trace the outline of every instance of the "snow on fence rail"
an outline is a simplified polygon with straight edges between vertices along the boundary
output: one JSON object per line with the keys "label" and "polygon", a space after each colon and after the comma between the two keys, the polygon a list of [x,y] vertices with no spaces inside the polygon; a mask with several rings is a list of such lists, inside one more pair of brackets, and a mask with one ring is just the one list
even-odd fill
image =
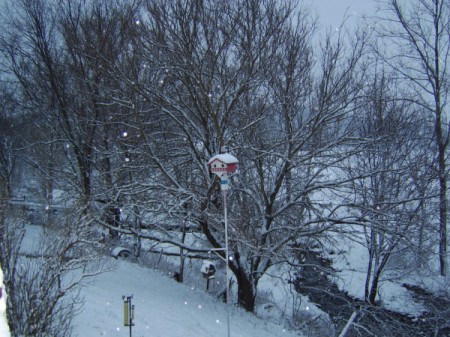
{"label": "snow on fence rail", "polygon": [[30,200],[25,197],[21,198],[16,197],[12,198],[8,198],[0,199],[0,209],[7,210],[17,213],[24,217],[29,222],[37,224],[41,223],[42,224],[49,220],[49,216],[50,217],[60,212],[62,212],[68,209],[66,206],[58,204],[49,204],[37,202]]}
{"label": "snow on fence rail", "polygon": [[0,204],[8,205],[13,206],[20,206],[24,208],[24,209],[37,210],[43,210],[41,209],[48,210],[63,210],[67,208],[67,207],[59,205],[51,204],[46,204],[27,200],[26,197],[21,198],[17,197],[12,198],[6,199],[7,198],[0,199]]}

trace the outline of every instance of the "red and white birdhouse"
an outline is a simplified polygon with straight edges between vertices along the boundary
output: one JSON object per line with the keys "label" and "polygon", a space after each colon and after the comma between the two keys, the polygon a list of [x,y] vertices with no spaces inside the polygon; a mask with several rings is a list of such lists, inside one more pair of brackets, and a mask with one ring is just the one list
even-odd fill
{"label": "red and white birdhouse", "polygon": [[220,177],[225,177],[232,173],[236,172],[238,162],[237,158],[227,153],[225,153],[216,155],[209,160],[207,165],[210,167],[210,171]]}

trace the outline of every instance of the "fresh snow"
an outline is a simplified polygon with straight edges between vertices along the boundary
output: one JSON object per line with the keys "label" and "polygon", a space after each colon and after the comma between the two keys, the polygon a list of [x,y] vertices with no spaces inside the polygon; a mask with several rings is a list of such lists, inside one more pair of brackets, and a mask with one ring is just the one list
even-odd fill
{"label": "fresh snow", "polygon": [[[133,296],[132,302],[135,306],[135,324],[132,328],[132,335],[136,337],[144,336],[167,337],[194,337],[227,336],[227,314],[226,305],[212,295],[206,293],[204,289],[199,289],[178,283],[172,278],[157,271],[123,260],[119,260],[117,268],[113,271],[97,276],[95,280],[83,290],[86,302],[81,311],[74,321],[74,337],[117,336],[129,336],[129,327],[125,327],[123,321],[123,301],[122,296]],[[290,332],[280,325],[259,319],[254,315],[234,306],[230,306],[230,328],[232,337],[278,337],[299,336],[298,332]]]}
{"label": "fresh snow", "polygon": [[[205,293],[205,287],[198,288],[175,282],[173,277],[130,261],[119,259],[115,270],[97,276],[94,280],[82,289],[85,303],[74,320],[74,337],[117,336],[129,336],[129,328],[123,325],[123,296],[133,296],[132,303],[135,307],[135,317],[132,332],[133,337],[146,336],[177,337],[227,336],[227,314],[226,305],[212,294]],[[290,331],[273,322],[283,322],[285,317],[300,313],[316,318],[325,314],[304,296],[297,294],[288,281],[296,277],[289,270],[275,268],[261,278],[257,291],[267,297],[268,303],[257,308],[258,315],[266,319],[261,319],[233,305],[230,306],[231,323],[230,328],[232,337],[254,337],[302,336],[298,331]],[[332,254],[333,265],[336,270],[334,280],[340,288],[356,298],[363,298],[367,256],[366,248],[356,242],[340,238],[341,250],[346,254]],[[381,300],[384,306],[393,310],[417,317],[424,309],[423,304],[415,302],[399,281],[384,279],[380,285]],[[27,226],[22,253],[32,253],[43,234],[41,226]],[[10,337],[5,316],[5,290],[0,301],[0,337]],[[0,269],[0,284],[3,288],[3,276]],[[199,268],[199,273],[204,270]]]}
{"label": "fresh snow", "polygon": [[218,160],[226,164],[233,164],[238,163],[238,159],[232,155],[228,153],[223,153],[225,154],[219,154],[214,156],[209,160],[207,164],[209,165],[213,163],[216,160]]}
{"label": "fresh snow", "polygon": [[3,273],[1,267],[0,270],[0,321],[0,336],[3,337],[8,337],[10,336],[10,332],[7,324],[6,315],[6,295],[3,282]]}
{"label": "fresh snow", "polygon": [[[339,240],[341,250],[346,252],[342,255],[334,255],[329,257],[333,259],[333,267],[336,271],[332,280],[337,285],[340,290],[347,292],[350,296],[362,300],[364,299],[365,285],[369,255],[366,247],[359,243],[341,237]],[[402,285],[405,281],[405,277],[391,279],[384,275],[388,272],[385,272],[380,279],[379,289],[377,299],[381,301],[384,307],[396,312],[415,317],[421,316],[425,309],[424,304],[413,299],[410,292]]]}

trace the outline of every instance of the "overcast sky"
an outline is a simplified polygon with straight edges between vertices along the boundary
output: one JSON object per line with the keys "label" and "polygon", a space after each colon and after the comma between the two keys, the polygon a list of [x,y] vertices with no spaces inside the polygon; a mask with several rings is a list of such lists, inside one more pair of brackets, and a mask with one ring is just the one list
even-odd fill
{"label": "overcast sky", "polygon": [[[299,0],[313,9],[319,17],[321,27],[335,29],[341,24],[345,15],[349,16],[348,24],[353,25],[362,19],[363,15],[373,15],[376,7],[376,0]],[[10,2],[15,0],[0,0],[0,5]]]}
{"label": "overcast sky", "polygon": [[348,23],[352,25],[361,20],[364,15],[375,15],[376,1],[374,0],[305,0],[305,4],[310,4],[314,11],[316,11],[322,28],[328,28],[335,29],[341,24],[345,15],[349,16]]}

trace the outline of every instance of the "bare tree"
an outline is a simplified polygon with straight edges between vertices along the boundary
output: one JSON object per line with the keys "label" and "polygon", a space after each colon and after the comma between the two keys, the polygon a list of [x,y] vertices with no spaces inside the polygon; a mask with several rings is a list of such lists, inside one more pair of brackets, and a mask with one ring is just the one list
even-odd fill
{"label": "bare tree", "polygon": [[[419,134],[422,121],[419,115],[412,113],[412,104],[397,98],[395,80],[383,70],[377,70],[371,85],[367,86],[363,100],[366,102],[358,115],[357,136],[368,141],[365,147],[350,160],[348,173],[351,178],[351,194],[354,202],[349,212],[354,214],[362,226],[362,232],[369,255],[365,287],[365,301],[370,304],[375,304],[382,275],[389,267],[390,260],[400,255],[404,255],[404,261],[407,261],[405,250],[413,250],[414,244],[412,234],[420,224],[421,207],[424,200],[414,181],[415,165],[423,150]],[[408,271],[408,265],[401,266]]]}
{"label": "bare tree", "polygon": [[[10,78],[15,80],[21,91],[24,111],[31,111],[38,121],[36,125],[41,132],[39,141],[34,139],[34,149],[39,153],[34,162],[47,177],[57,177],[64,189],[72,189],[85,209],[91,207],[93,199],[111,200],[115,183],[114,151],[114,135],[118,131],[113,127],[117,112],[109,103],[108,96],[113,92],[117,93],[120,87],[115,78],[111,77],[110,67],[120,59],[120,55],[127,52],[127,40],[130,36],[131,21],[138,6],[138,2],[119,1],[81,2],[77,5],[68,1],[45,1],[35,2],[23,0],[14,3],[3,21],[3,32],[1,40],[2,62]],[[46,161],[42,160],[42,147],[38,150],[37,144],[46,144],[48,152]],[[54,183],[48,178],[49,187]],[[58,160],[65,158],[64,162]]]}
{"label": "bare tree", "polygon": [[21,118],[17,114],[16,105],[13,98],[6,85],[3,85],[2,93],[0,97],[3,103],[2,104],[0,114],[0,185],[1,189],[0,196],[0,200],[4,198],[9,200],[13,195],[13,182],[14,178],[17,173],[21,155],[21,149],[24,144],[20,136],[23,125]]}
{"label": "bare tree", "polygon": [[327,219],[335,216],[334,207],[315,198],[322,191],[337,187],[343,182],[326,174],[327,169],[347,156],[344,150],[349,134],[349,120],[364,72],[358,65],[364,49],[365,37],[361,36],[347,49],[343,36],[329,37],[318,57],[316,73],[311,42],[315,27],[307,11],[287,3],[280,4],[274,0],[208,2],[160,1],[149,2],[140,22],[141,35],[132,51],[142,53],[132,68],[116,69],[129,86],[129,98],[117,99],[116,103],[128,107],[130,114],[128,128],[135,134],[127,140],[135,165],[127,167],[134,172],[142,172],[128,188],[121,189],[128,200],[141,194],[140,208],[158,217],[152,228],[161,234],[141,233],[142,237],[175,244],[186,249],[195,249],[182,244],[177,236],[172,236],[164,225],[186,218],[186,209],[190,209],[190,221],[200,227],[210,246],[198,250],[219,249],[224,248],[223,205],[218,182],[208,171],[206,163],[225,144],[240,160],[239,174],[232,178],[233,189],[229,195],[231,261],[228,262],[238,283],[238,303],[248,310],[254,309],[259,278],[274,264],[285,260],[288,246],[303,236],[315,236],[327,229]]}
{"label": "bare tree", "polygon": [[84,299],[80,296],[80,290],[87,280],[100,273],[109,270],[112,266],[93,250],[90,230],[85,218],[78,216],[66,221],[82,222],[83,226],[75,226],[66,222],[59,228],[48,229],[38,226],[30,226],[26,227],[22,221],[6,211],[1,213],[0,234],[2,245],[0,259],[3,269],[5,286],[8,293],[7,304],[7,313],[12,336],[70,336],[73,318],[81,307]]}
{"label": "bare tree", "polygon": [[417,0],[406,3],[396,0],[380,1],[383,11],[383,15],[376,26],[381,42],[385,44],[385,48],[379,50],[386,63],[394,69],[402,80],[410,89],[410,98],[420,107],[429,113],[431,122],[430,128],[433,132],[436,172],[436,180],[439,186],[438,207],[439,267],[441,275],[448,275],[447,228],[448,219],[447,194],[448,177],[446,155],[449,142],[449,127],[446,114],[449,90],[448,74],[450,49],[448,37],[450,33],[450,24],[448,19],[450,15],[450,5],[448,1],[434,0]]}

